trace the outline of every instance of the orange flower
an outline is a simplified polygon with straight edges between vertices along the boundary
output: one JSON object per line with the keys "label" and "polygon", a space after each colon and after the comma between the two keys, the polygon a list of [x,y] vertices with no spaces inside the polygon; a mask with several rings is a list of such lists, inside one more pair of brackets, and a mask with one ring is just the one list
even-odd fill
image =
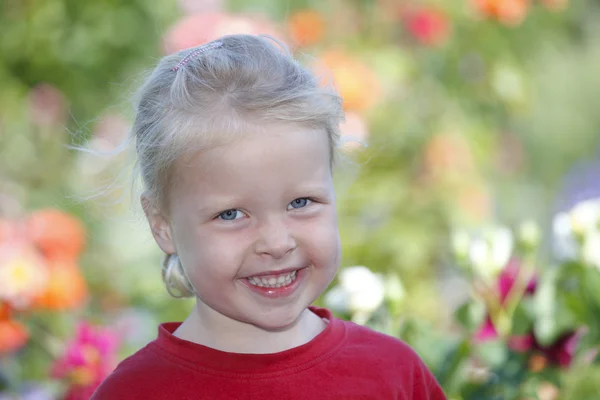
{"label": "orange flower", "polygon": [[17,350],[25,345],[28,339],[28,333],[25,327],[18,322],[8,319],[0,319],[0,355]]}
{"label": "orange flower", "polygon": [[289,18],[287,24],[290,37],[294,42],[301,46],[310,46],[322,40],[325,30],[325,22],[321,14],[313,10],[304,10],[293,13]]}
{"label": "orange flower", "polygon": [[455,134],[437,134],[427,144],[425,149],[424,156],[425,168],[429,177],[437,182],[443,181],[460,182],[474,170],[474,163],[472,153],[469,144],[462,136]]}
{"label": "orange flower", "polygon": [[37,211],[32,214],[27,221],[27,225],[32,239],[34,243],[46,258],[68,258],[75,259],[82,253],[85,243],[85,231],[83,226],[79,220],[73,216],[59,210],[51,209]]}
{"label": "orange flower", "polygon": [[48,276],[45,262],[35,249],[26,243],[18,240],[11,240],[0,243],[0,300],[9,303],[12,307],[19,308],[25,308],[45,289],[48,281]]}
{"label": "orange flower", "polygon": [[35,301],[34,306],[54,310],[64,310],[76,308],[80,306],[85,302],[88,292],[87,285],[79,269],[74,260],[66,259],[51,259],[48,268],[50,273],[48,285],[46,289]]}
{"label": "orange flower", "polygon": [[529,4],[529,0],[473,0],[473,3],[477,11],[485,16],[494,18],[506,25],[515,26],[520,24],[525,18],[527,14]]}
{"label": "orange flower", "polygon": [[363,111],[373,106],[379,99],[381,92],[380,84],[375,73],[360,61],[341,51],[330,51],[321,56],[320,60],[315,67],[317,76],[322,77],[323,84],[329,84],[332,79],[336,87],[344,102],[344,109],[348,111]]}

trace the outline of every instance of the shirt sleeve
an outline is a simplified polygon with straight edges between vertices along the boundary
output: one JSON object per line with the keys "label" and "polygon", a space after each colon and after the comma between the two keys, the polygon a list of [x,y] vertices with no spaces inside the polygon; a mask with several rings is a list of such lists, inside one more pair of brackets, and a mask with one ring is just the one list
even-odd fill
{"label": "shirt sleeve", "polygon": [[432,372],[428,368],[423,361],[419,359],[419,365],[420,373],[415,374],[415,379],[413,383],[413,400],[447,400],[447,398]]}

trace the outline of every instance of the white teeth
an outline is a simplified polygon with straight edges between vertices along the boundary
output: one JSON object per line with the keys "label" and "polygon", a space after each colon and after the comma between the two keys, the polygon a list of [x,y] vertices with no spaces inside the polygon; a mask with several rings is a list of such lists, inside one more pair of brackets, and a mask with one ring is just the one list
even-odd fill
{"label": "white teeth", "polygon": [[277,277],[264,278],[260,277],[251,277],[247,278],[248,282],[256,286],[263,287],[270,287],[277,288],[281,287],[286,286],[292,283],[296,277],[298,271],[293,271],[293,272],[281,275]]}

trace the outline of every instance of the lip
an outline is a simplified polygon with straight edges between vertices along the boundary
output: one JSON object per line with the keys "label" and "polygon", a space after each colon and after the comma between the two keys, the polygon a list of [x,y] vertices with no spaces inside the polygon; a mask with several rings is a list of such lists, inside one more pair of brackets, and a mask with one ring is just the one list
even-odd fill
{"label": "lip", "polygon": [[[289,297],[295,293],[302,284],[306,276],[308,267],[299,268],[294,268],[277,272],[282,273],[294,271],[297,271],[295,280],[290,285],[277,288],[270,288],[257,286],[248,282],[247,278],[240,279],[243,285],[245,286],[254,293],[267,298],[274,299]],[[257,275],[252,276],[257,276],[273,274],[273,271],[272,273]]]}

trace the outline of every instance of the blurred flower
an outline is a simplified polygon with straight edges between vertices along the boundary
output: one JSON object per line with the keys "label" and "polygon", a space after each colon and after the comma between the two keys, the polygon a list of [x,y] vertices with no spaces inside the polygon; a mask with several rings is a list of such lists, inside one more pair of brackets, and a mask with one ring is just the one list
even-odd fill
{"label": "blurred flower", "polygon": [[377,309],[382,304],[385,294],[385,289],[383,280],[381,276],[370,271],[367,267],[362,266],[346,267],[340,271],[338,279],[340,284],[331,289],[326,295],[324,300],[328,307],[335,311],[346,313],[351,313],[353,321],[360,323],[365,323],[368,319],[369,315]]}
{"label": "blurred flower", "polygon": [[[520,261],[514,257],[503,270],[498,279],[498,287],[501,305],[505,303],[521,272],[521,268]],[[527,283],[524,294],[526,296],[534,294],[537,287],[537,276],[533,276]]]}
{"label": "blurred flower", "polygon": [[475,273],[476,273],[485,280],[490,280],[495,278],[506,266],[512,255],[514,242],[512,233],[507,227],[493,227],[486,230],[481,237],[476,238],[471,241],[469,252],[469,256],[470,262]]}
{"label": "blurred flower", "polygon": [[543,354],[545,355],[550,363],[562,367],[567,367],[571,365],[577,347],[582,336],[581,332],[569,331],[560,336],[555,342],[548,346],[541,346],[536,340],[534,347]]}
{"label": "blurred flower", "polygon": [[554,250],[559,260],[575,260],[580,256],[582,261],[586,264],[600,269],[600,199],[590,199],[576,204],[572,209],[566,212],[561,212],[556,215],[553,220],[553,230]]}
{"label": "blurred flower", "polygon": [[178,0],[179,5],[181,10],[186,14],[191,14],[211,12],[218,12],[222,11],[224,5],[222,0]]}
{"label": "blurred flower", "polygon": [[79,307],[85,302],[88,292],[87,285],[83,277],[75,260],[54,258],[48,261],[48,266],[49,278],[47,286],[40,296],[35,299],[34,306],[54,310],[67,310]]}
{"label": "blurred flower", "polygon": [[475,181],[461,185],[456,189],[454,194],[456,197],[454,200],[460,212],[466,217],[468,221],[481,224],[489,220],[492,213],[493,200],[489,190],[483,182],[479,182]]}
{"label": "blurred flower", "polygon": [[[583,331],[570,331],[566,332],[549,345],[543,345],[539,343],[532,328],[531,332],[521,335],[511,335],[507,340],[507,344],[510,349],[517,352],[532,352],[532,358],[541,354],[546,363],[563,367],[568,367],[571,363],[581,336]],[[521,272],[521,266],[518,260],[512,259],[511,261],[498,277],[497,285],[500,304],[504,305]],[[500,336],[491,318],[488,314],[484,322],[475,333],[473,338],[477,342],[483,342],[496,339]],[[537,288],[537,276],[533,276],[527,283],[522,297],[528,297],[534,295]],[[538,362],[530,360],[530,362]]]}
{"label": "blurred flower", "polygon": [[372,107],[379,100],[381,92],[380,84],[377,76],[369,67],[357,59],[342,51],[335,50],[324,53],[314,67],[316,75],[321,78],[324,85],[330,84],[332,80],[336,88],[343,99],[343,103],[345,111],[352,111],[359,112],[364,111]]}
{"label": "blurred flower", "polygon": [[170,54],[181,50],[199,46],[225,35],[236,34],[250,34],[254,35],[265,34],[275,37],[280,37],[280,35],[272,22],[261,16],[256,15],[250,16],[229,14],[216,12],[210,13],[202,13],[187,16],[179,20],[176,24],[171,27],[165,36],[163,48],[166,54]]}
{"label": "blurred flower", "polygon": [[50,84],[42,83],[31,89],[29,93],[29,111],[31,120],[35,125],[44,127],[49,126],[57,126],[65,122],[66,114],[66,102],[62,93],[56,88]]}
{"label": "blurred flower", "polygon": [[446,42],[450,36],[451,28],[450,22],[445,13],[435,9],[423,7],[421,8],[411,9],[406,12],[404,16],[404,22],[406,30],[421,44],[429,46],[437,46]]}
{"label": "blurred flower", "polygon": [[565,212],[561,212],[554,217],[553,222],[553,238],[554,244],[553,249],[556,257],[560,260],[572,260],[576,259],[578,246],[572,229],[570,216]]}
{"label": "blurred flower", "polygon": [[493,70],[491,77],[491,84],[497,96],[505,102],[514,105],[524,104],[526,98],[525,78],[517,68],[506,65],[498,65]]}
{"label": "blurred flower", "polygon": [[69,214],[56,209],[38,210],[30,215],[26,222],[32,239],[35,244],[45,257],[50,258],[62,258],[75,259],[80,255],[83,250],[85,242],[85,231],[81,222],[75,217]]}
{"label": "blurred flower", "polygon": [[387,275],[384,285],[385,298],[394,303],[400,303],[404,299],[406,294],[404,286],[400,278],[397,274],[392,273]]}
{"label": "blurred flower", "polygon": [[598,230],[587,235],[584,242],[581,253],[582,259],[585,264],[596,268],[600,270],[600,231]]}
{"label": "blurred flower", "polygon": [[540,0],[541,3],[547,8],[553,11],[561,11],[565,10],[568,6],[569,2],[569,0]]}
{"label": "blurred flower", "polygon": [[308,46],[313,45],[322,40],[325,32],[325,21],[322,15],[317,11],[308,9],[295,12],[288,18],[287,24],[289,35],[295,43],[301,46]]}
{"label": "blurred flower", "polygon": [[478,12],[484,16],[494,18],[505,25],[514,26],[518,25],[523,22],[527,14],[529,5],[529,0],[472,0],[473,5]]}
{"label": "blurred flower", "polygon": [[46,289],[48,282],[48,274],[46,265],[43,259],[33,247],[22,241],[18,240],[7,240],[0,243],[0,300],[8,303],[16,308],[24,308],[30,305],[34,298]]}
{"label": "blurred flower", "polygon": [[340,125],[340,135],[341,133],[340,142],[342,148],[352,150],[359,148],[362,146],[366,145],[367,139],[369,135],[368,127],[365,118],[358,114],[353,112],[346,112],[345,119]]}
{"label": "blurred flower", "polygon": [[462,263],[468,259],[469,251],[471,243],[471,237],[467,231],[461,230],[454,230],[451,235],[451,242],[453,251],[455,256],[458,261]]}
{"label": "blurred flower", "polygon": [[539,227],[533,220],[529,220],[524,222],[520,225],[519,230],[518,238],[521,245],[529,250],[537,248],[541,241],[541,232]]}
{"label": "blurred flower", "polygon": [[599,224],[600,222],[600,199],[590,199],[579,203],[572,208],[569,213],[571,220],[571,227],[573,232],[577,235],[581,237],[600,228]]}
{"label": "blurred flower", "polygon": [[80,400],[89,399],[96,388],[115,367],[118,341],[114,333],[106,329],[94,327],[85,322],[81,322],[77,327],[76,336],[71,341],[67,343],[65,352],[61,358],[55,361],[51,370],[51,377],[65,380],[69,388],[65,398],[69,400]]}
{"label": "blurred flower", "polygon": [[0,357],[7,353],[15,351],[23,347],[27,342],[29,335],[27,329],[19,322],[9,319],[0,319]]}
{"label": "blurred flower", "polygon": [[[512,258],[496,279],[496,284],[498,299],[500,306],[505,305],[509,295],[521,273],[521,266],[519,260]],[[481,342],[497,338],[499,336],[489,313],[484,322],[477,331],[474,336],[474,340]],[[537,277],[535,276],[528,281],[522,296],[527,297],[533,295],[537,287]],[[522,347],[523,341],[515,337],[513,343],[517,347]]]}
{"label": "blurred flower", "polygon": [[463,182],[466,176],[470,175],[474,170],[475,166],[471,149],[469,143],[462,135],[454,133],[440,133],[431,137],[427,143],[423,154],[426,172],[427,176],[435,182]]}
{"label": "blurred flower", "polygon": [[112,113],[108,113],[102,117],[96,126],[93,135],[94,139],[101,140],[106,142],[111,145],[112,148],[117,147],[126,137],[131,127],[130,122],[118,114]]}
{"label": "blurred flower", "polygon": [[556,400],[560,397],[560,392],[557,386],[550,382],[545,381],[540,383],[538,387],[537,394],[539,400]]}

